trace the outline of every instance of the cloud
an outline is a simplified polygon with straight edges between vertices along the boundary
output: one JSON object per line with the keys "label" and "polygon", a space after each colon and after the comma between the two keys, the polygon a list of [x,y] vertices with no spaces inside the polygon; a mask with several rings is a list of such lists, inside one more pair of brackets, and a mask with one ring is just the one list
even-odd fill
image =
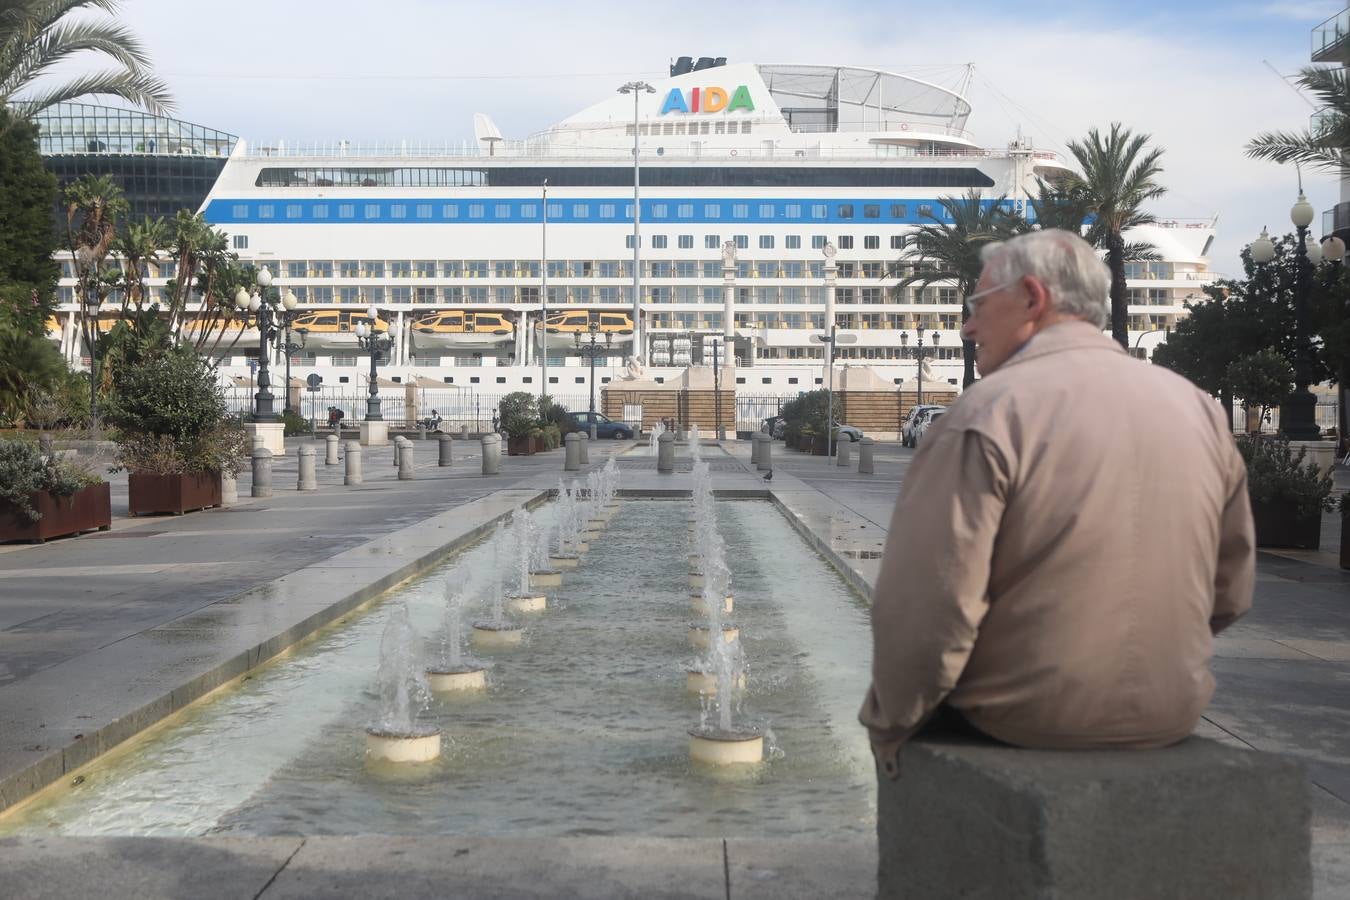
{"label": "cloud", "polygon": [[1278,0],[1261,5],[1257,10],[1263,15],[1312,24],[1319,23],[1331,17],[1344,8],[1344,4],[1338,0]]}

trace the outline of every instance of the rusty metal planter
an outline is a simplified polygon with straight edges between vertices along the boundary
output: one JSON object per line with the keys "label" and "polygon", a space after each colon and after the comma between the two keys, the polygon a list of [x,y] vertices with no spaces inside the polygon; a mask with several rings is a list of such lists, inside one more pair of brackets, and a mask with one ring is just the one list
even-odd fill
{"label": "rusty metal planter", "polygon": [[221,475],[217,472],[184,473],[164,475],[134,471],[129,474],[129,514],[133,516],[149,513],[168,513],[179,515],[187,512],[222,505]]}
{"label": "rusty metal planter", "polygon": [[108,530],[111,520],[110,489],[107,481],[81,489],[70,496],[55,496],[46,492],[30,492],[30,502],[41,515],[40,520],[32,521],[17,509],[7,504],[0,504],[0,541],[31,541],[42,542],[48,539],[94,530]]}

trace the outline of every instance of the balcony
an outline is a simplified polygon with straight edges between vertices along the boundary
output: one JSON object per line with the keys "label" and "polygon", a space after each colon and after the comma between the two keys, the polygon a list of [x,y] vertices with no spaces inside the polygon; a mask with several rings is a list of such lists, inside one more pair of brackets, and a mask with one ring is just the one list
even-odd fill
{"label": "balcony", "polygon": [[1346,63],[1346,38],[1350,31],[1350,9],[1346,9],[1313,28],[1311,38],[1311,61],[1321,63]]}

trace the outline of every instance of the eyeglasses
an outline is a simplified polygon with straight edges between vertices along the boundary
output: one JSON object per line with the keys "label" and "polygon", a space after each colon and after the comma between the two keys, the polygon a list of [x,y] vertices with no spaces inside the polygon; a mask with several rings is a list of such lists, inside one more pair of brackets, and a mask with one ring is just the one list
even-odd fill
{"label": "eyeglasses", "polygon": [[1011,280],[983,290],[975,292],[967,296],[964,301],[965,308],[970,316],[974,316],[981,305],[983,298],[1018,284],[1021,278]]}

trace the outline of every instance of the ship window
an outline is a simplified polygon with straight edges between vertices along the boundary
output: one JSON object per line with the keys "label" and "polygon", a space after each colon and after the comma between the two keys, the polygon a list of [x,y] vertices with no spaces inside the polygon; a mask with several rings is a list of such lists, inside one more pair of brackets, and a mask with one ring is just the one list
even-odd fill
{"label": "ship window", "polygon": [[431,204],[417,204],[415,212],[417,218],[422,219],[429,219],[432,215],[432,208]]}
{"label": "ship window", "polygon": [[716,204],[704,204],[704,218],[709,219],[716,219],[720,218],[720,206]]}
{"label": "ship window", "polygon": [[441,318],[441,324],[455,326],[461,326],[464,320],[462,315],[457,315],[453,316],[446,316]]}
{"label": "ship window", "polygon": [[677,217],[683,219],[688,219],[693,217],[693,212],[694,208],[692,203],[683,203],[677,205]]}
{"label": "ship window", "polygon": [[737,249],[748,249],[749,243],[747,235],[736,235],[734,239]]}
{"label": "ship window", "polygon": [[629,234],[625,238],[625,246],[629,249],[633,249],[634,245],[634,235]]}
{"label": "ship window", "polygon": [[246,204],[234,204],[232,207],[232,217],[235,219],[246,219],[248,216],[248,209]]}
{"label": "ship window", "polygon": [[732,205],[732,212],[733,218],[743,219],[748,217],[749,213],[749,205],[744,203],[737,203]]}
{"label": "ship window", "polygon": [[668,218],[668,204],[662,203],[657,203],[652,205],[652,217],[662,219]]}
{"label": "ship window", "polygon": [[773,218],[774,214],[774,208],[772,204],[760,204],[758,208],[758,217],[764,219]]}
{"label": "ship window", "polygon": [[815,219],[822,219],[827,217],[827,206],[824,204],[811,204],[811,217]]}
{"label": "ship window", "polygon": [[[751,122],[747,121],[741,123],[741,134],[747,134],[751,133]],[[734,122],[733,125],[734,128]]]}
{"label": "ship window", "polygon": [[315,204],[312,208],[312,217],[316,219],[328,219],[329,209],[328,204]]}
{"label": "ship window", "polygon": [[848,235],[842,235],[838,237],[838,248],[842,250],[848,249],[849,250],[853,249],[853,237]]}
{"label": "ship window", "polygon": [[498,219],[506,219],[510,218],[510,208],[509,204],[494,204],[494,217]]}
{"label": "ship window", "polygon": [[233,235],[233,249],[248,249],[248,237],[245,235]]}
{"label": "ship window", "polygon": [[532,220],[538,217],[539,211],[538,206],[533,203],[523,203],[520,208],[520,217],[525,220]]}
{"label": "ship window", "polygon": [[600,318],[600,324],[603,326],[617,326],[622,328],[626,328],[630,322],[626,316],[618,315],[602,315]]}
{"label": "ship window", "polygon": [[719,120],[714,123],[714,134],[724,134],[726,130],[726,124],[724,120]]}
{"label": "ship window", "polygon": [[759,239],[759,249],[774,249],[774,237],[771,235],[761,235]]}
{"label": "ship window", "polygon": [[291,219],[297,219],[302,217],[302,208],[300,204],[287,204],[285,211],[286,218]]}
{"label": "ship window", "polygon": [[863,208],[863,214],[864,218],[875,219],[880,218],[880,204],[865,204]]}
{"label": "ship window", "polygon": [[453,219],[458,217],[458,204],[442,204],[441,211],[442,218]]}
{"label": "ship window", "polygon": [[547,206],[547,216],[551,218],[561,218],[563,215],[563,205],[560,203],[549,203]]}
{"label": "ship window", "polygon": [[799,204],[787,204],[785,208],[785,217],[792,219],[797,219],[801,218],[802,212],[802,206]]}
{"label": "ship window", "polygon": [[827,237],[824,235],[812,235],[811,245],[812,249],[823,249],[827,242]]}
{"label": "ship window", "polygon": [[919,204],[917,212],[920,217],[925,217],[932,218],[933,214],[933,210],[931,204]]}
{"label": "ship window", "polygon": [[873,235],[864,236],[864,249],[871,250],[879,249],[880,243],[879,236]]}
{"label": "ship window", "polygon": [[787,235],[785,238],[785,249],[800,249],[801,245],[801,235]]}
{"label": "ship window", "polygon": [[380,213],[380,206],[377,204],[365,204],[363,214],[365,219],[375,219],[379,217]]}
{"label": "ship window", "polygon": [[390,210],[390,217],[394,219],[402,219],[406,218],[406,204],[392,204]]}
{"label": "ship window", "polygon": [[258,217],[261,219],[270,219],[274,218],[274,206],[270,204],[261,204],[258,208]]}
{"label": "ship window", "polygon": [[718,249],[721,245],[720,235],[712,234],[707,234],[704,238],[704,245],[706,249]]}
{"label": "ship window", "polygon": [[484,204],[469,204],[469,218],[476,219],[480,219],[484,217],[485,208]]}
{"label": "ship window", "polygon": [[907,215],[907,210],[905,204],[890,204],[890,216],[893,218],[905,218]]}
{"label": "ship window", "polygon": [[679,249],[692,249],[694,244],[693,235],[678,235],[678,245]]}
{"label": "ship window", "polygon": [[667,235],[654,235],[652,238],[652,243],[651,245],[653,249],[667,249]]}
{"label": "ship window", "polygon": [[890,239],[890,248],[895,250],[904,249],[905,243],[905,237],[902,235],[892,235]]}
{"label": "ship window", "polygon": [[613,219],[616,214],[616,204],[610,203],[603,203],[605,204],[600,204],[599,211],[600,218],[605,219]]}
{"label": "ship window", "polygon": [[854,209],[852,204],[839,204],[837,208],[838,217],[842,219],[852,219],[854,215]]}

